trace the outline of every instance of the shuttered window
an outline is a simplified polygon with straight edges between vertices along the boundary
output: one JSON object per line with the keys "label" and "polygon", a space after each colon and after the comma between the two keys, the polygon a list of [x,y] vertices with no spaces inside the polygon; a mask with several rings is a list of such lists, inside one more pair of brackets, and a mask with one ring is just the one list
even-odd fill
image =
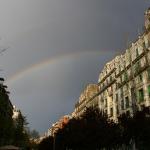
{"label": "shuttered window", "polygon": [[144,100],[144,93],[143,89],[140,89],[139,92],[138,97],[139,95],[139,102],[145,101]]}
{"label": "shuttered window", "polygon": [[150,98],[150,84],[148,87],[148,94]]}

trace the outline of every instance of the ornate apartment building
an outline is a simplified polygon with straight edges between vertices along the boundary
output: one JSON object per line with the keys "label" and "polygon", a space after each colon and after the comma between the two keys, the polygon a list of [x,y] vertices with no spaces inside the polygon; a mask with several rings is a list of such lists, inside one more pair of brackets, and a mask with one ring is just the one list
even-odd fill
{"label": "ornate apartment building", "polygon": [[82,115],[85,110],[87,107],[92,107],[90,106],[94,107],[98,107],[98,100],[97,93],[99,93],[99,89],[98,85],[94,84],[89,84],[81,94],[78,101],[75,105],[75,112],[74,110],[73,115],[74,117]]}
{"label": "ornate apartment building", "polygon": [[65,125],[68,124],[69,121],[71,117],[70,115],[66,115],[62,117],[58,120],[58,121],[53,124],[52,127],[51,126],[45,134],[45,137],[51,136],[55,136],[55,135],[58,131],[60,129],[64,128]]}
{"label": "ornate apartment building", "polygon": [[116,57],[111,61],[104,66],[104,68],[100,74],[98,83],[99,89],[99,105],[100,109],[106,112],[110,118],[116,120],[119,115],[123,113],[127,113],[132,114],[138,109],[139,110],[143,106],[149,106],[150,104],[150,10],[147,10],[145,14],[145,30],[143,35],[139,36],[137,40],[133,43],[126,49],[125,53],[121,55]]}
{"label": "ornate apartment building", "polygon": [[81,95],[78,101],[75,106],[75,110],[73,113],[73,117],[79,116],[83,113],[86,107],[94,106],[98,106],[102,111],[106,112],[111,119],[116,120],[119,115],[123,113],[128,113],[132,115],[135,111],[140,109],[144,106],[150,106],[150,8],[145,13],[145,30],[143,34],[139,36],[137,40],[133,43],[126,49],[124,54],[117,56],[112,60],[105,65],[99,76],[98,84],[92,84],[87,87]]}

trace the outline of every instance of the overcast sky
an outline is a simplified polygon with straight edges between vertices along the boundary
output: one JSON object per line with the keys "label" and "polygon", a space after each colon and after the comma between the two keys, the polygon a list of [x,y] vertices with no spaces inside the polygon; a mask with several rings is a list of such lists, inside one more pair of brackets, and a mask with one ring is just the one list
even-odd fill
{"label": "overcast sky", "polygon": [[150,2],[147,0],[0,0],[0,43],[1,47],[10,47],[4,54],[0,56],[0,60],[1,76],[5,77],[7,81],[6,83],[10,92],[10,98],[13,104],[17,106],[27,117],[30,127],[37,130],[41,133],[43,133],[50,127],[52,123],[58,120],[61,116],[72,112],[74,108],[74,105],[86,85],[90,83],[97,83],[99,74],[105,63],[112,59],[116,55],[125,51],[127,40],[134,41],[142,30],[144,23],[144,11],[150,6]]}

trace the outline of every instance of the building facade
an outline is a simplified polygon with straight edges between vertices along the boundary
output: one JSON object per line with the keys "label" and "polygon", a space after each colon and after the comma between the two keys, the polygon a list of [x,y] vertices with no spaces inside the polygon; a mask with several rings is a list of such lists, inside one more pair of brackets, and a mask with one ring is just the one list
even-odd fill
{"label": "building facade", "polygon": [[58,120],[58,121],[53,124],[51,128],[49,128],[47,134],[46,132],[46,137],[51,136],[55,136],[55,135],[58,131],[60,129],[64,128],[65,125],[68,124],[69,121],[71,117],[70,115],[66,115],[62,117]]}
{"label": "building facade", "polygon": [[145,14],[145,30],[143,34],[144,35],[139,36],[137,40],[133,43],[126,49],[125,53],[121,55],[116,57],[111,61],[104,66],[104,68],[100,74],[98,82],[99,90],[99,108],[108,114],[109,117],[115,120],[117,120],[117,118],[120,114],[125,113],[134,114],[135,110],[139,110],[144,106],[150,106],[150,27],[150,9],[148,9]]}
{"label": "building facade", "polygon": [[81,94],[78,101],[75,105],[75,109],[71,116],[76,117],[81,116],[88,106],[89,107],[93,106],[99,108],[107,114],[111,118],[109,119],[117,120],[117,117],[123,113],[127,113],[132,115],[138,110],[142,109],[143,106],[150,106],[150,7],[145,13],[145,26],[144,33],[138,37],[136,41],[129,45],[124,54],[117,56],[112,60],[105,65],[99,76],[98,84],[89,84]]}
{"label": "building facade", "polygon": [[77,117],[81,116],[88,106],[89,107],[98,107],[98,100],[97,93],[99,92],[99,88],[97,84],[89,84],[81,94],[79,98],[79,99],[75,105],[75,109],[73,113],[74,116],[72,117]]}
{"label": "building facade", "polygon": [[[77,118],[81,116],[85,112],[86,108],[93,107],[97,107],[108,115],[111,120],[117,121],[117,119],[121,114],[126,113],[132,116],[137,110],[141,110],[143,106],[150,106],[150,7],[145,13],[145,26],[144,33],[137,38],[137,40],[128,46],[124,53],[116,57],[105,65],[99,76],[98,83],[96,84],[89,84],[84,90],[81,94],[75,105],[75,108],[71,115],[72,119],[73,117]],[[64,115],[58,122],[54,123],[52,127],[48,129],[48,133],[45,134],[49,136],[54,136],[60,128],[63,128],[63,125],[67,124],[70,118],[70,117]]]}

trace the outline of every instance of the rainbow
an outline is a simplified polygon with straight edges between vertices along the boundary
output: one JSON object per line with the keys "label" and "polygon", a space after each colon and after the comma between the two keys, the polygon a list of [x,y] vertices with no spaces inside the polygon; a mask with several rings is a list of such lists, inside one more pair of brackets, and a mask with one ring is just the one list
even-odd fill
{"label": "rainbow", "polygon": [[6,84],[10,85],[17,81],[23,77],[31,73],[34,73],[34,71],[39,70],[48,65],[50,65],[62,59],[64,59],[70,57],[72,58],[76,58],[82,55],[88,54],[93,55],[91,54],[100,55],[104,55],[102,54],[108,55],[106,54],[111,52],[105,51],[80,51],[82,52],[69,53],[58,56],[57,57],[49,58],[45,60],[40,62],[41,63],[34,64],[27,68],[16,73],[6,80]]}

